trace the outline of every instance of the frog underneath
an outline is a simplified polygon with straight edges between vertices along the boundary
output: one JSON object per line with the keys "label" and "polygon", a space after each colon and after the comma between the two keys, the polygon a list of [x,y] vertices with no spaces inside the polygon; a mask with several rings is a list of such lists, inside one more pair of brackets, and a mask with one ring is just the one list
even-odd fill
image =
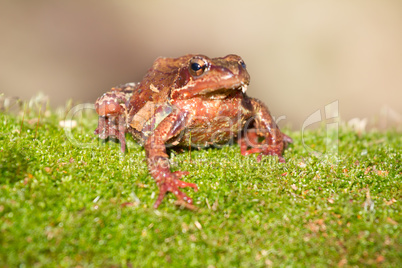
{"label": "frog underneath", "polygon": [[280,162],[285,162],[282,153],[287,144],[292,142],[291,138],[281,132],[270,114],[269,110],[261,101],[247,96],[246,92],[250,79],[244,61],[238,55],[227,55],[226,57],[212,58],[202,55],[193,55],[189,54],[178,58],[158,58],[140,83],[128,83],[113,88],[98,99],[95,104],[96,110],[99,115],[98,127],[94,132],[103,140],[110,136],[115,137],[120,141],[123,153],[126,147],[125,134],[129,133],[145,148],[148,167],[150,173],[155,180],[159,188],[159,195],[154,205],[155,209],[159,206],[167,192],[172,192],[178,199],[179,203],[193,209],[193,200],[179,189],[190,186],[197,191],[197,184],[181,181],[181,177],[189,173],[184,171],[171,172],[166,148],[174,146],[191,146],[201,147],[227,143],[236,139],[239,144],[242,156],[254,153],[259,153],[257,160],[260,161],[262,155],[276,155]]}

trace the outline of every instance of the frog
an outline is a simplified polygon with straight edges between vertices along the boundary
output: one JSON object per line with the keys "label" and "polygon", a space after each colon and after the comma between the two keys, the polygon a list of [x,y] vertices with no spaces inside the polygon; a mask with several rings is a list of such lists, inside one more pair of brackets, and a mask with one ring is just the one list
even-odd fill
{"label": "frog", "polygon": [[122,84],[112,88],[96,100],[95,108],[99,118],[95,133],[101,139],[115,138],[121,145],[121,151],[125,153],[127,133],[132,135],[135,140],[144,147],[149,172],[159,188],[159,193],[153,207],[158,208],[167,193],[173,193],[177,199],[177,203],[191,209],[195,208],[193,199],[180,189],[188,187],[198,191],[197,184],[185,181],[181,178],[190,174],[186,171],[172,171],[167,151],[171,148],[190,147],[202,148],[237,143],[243,156],[258,154],[257,163],[266,155],[276,156],[281,163],[285,162],[283,151],[293,140],[279,129],[267,106],[260,100],[248,96],[246,92],[250,82],[250,76],[244,61],[239,55],[231,54],[224,57],[211,58],[201,54],[188,54],[177,58],[161,57],[157,58],[141,82]]}

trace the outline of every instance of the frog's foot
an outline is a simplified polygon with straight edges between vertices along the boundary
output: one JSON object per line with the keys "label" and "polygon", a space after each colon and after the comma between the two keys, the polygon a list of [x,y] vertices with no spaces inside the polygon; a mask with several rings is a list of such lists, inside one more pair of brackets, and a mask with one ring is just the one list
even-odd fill
{"label": "frog's foot", "polygon": [[258,164],[261,160],[262,158],[262,155],[266,155],[277,156],[279,161],[279,162],[284,163],[286,162],[284,157],[282,156],[282,152],[283,146],[275,146],[269,145],[271,146],[265,146],[262,148],[253,148],[243,151],[241,151],[241,154],[245,156],[255,153],[259,153],[259,155],[257,156],[257,160]]}
{"label": "frog's foot", "polygon": [[99,136],[100,139],[106,139],[110,136],[115,137],[120,141],[121,145],[121,150],[124,154],[126,145],[125,132],[126,132],[123,124],[120,122],[122,118],[118,118],[118,122],[121,124],[116,124],[115,121],[117,121],[112,119],[112,120],[107,117],[99,116],[98,125],[98,126],[94,132],[94,134]]}
{"label": "frog's foot", "polygon": [[157,179],[157,184],[159,187],[159,194],[154,206],[155,209],[158,208],[167,192],[172,192],[178,199],[178,204],[180,204],[191,209],[195,208],[193,205],[193,200],[185,194],[179,190],[179,188],[190,187],[197,191],[199,190],[196,184],[186,182],[179,180],[181,177],[190,174],[186,171],[177,171],[172,173],[170,172],[162,172],[165,174],[159,174],[161,179]]}
{"label": "frog's foot", "polygon": [[243,137],[239,138],[238,143],[240,147],[241,153],[243,155],[247,155],[252,153],[253,152],[246,153],[251,150],[246,150],[249,148],[247,147],[252,147],[255,145],[259,146],[258,145],[258,136],[255,131],[251,130],[248,130],[245,134],[245,136],[241,136]]}
{"label": "frog's foot", "polygon": [[293,143],[293,139],[287,135],[282,133],[283,137],[284,147],[286,148],[289,143]]}
{"label": "frog's foot", "polygon": [[[267,145],[264,141],[260,142],[258,140],[259,137],[254,130],[248,130],[245,137],[240,138],[238,142],[240,146],[241,154],[245,156],[255,153],[259,153],[257,160],[258,164],[261,160],[263,155],[267,155],[278,156],[279,162],[285,163],[285,159],[282,155],[283,148],[286,142],[293,142],[290,137],[283,134],[284,143],[276,144]],[[251,147],[251,149],[247,148]]]}

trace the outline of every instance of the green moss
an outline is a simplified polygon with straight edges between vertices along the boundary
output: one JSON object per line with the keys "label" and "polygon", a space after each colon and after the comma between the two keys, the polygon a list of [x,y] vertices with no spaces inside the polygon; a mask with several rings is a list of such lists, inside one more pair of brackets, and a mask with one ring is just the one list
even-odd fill
{"label": "green moss", "polygon": [[[89,111],[78,118],[78,127],[71,132],[74,143],[58,125],[65,113],[43,113],[39,116],[27,108],[22,116],[0,114],[0,229],[0,267],[55,266],[67,267],[78,266],[149,266],[181,266],[218,267],[245,266],[255,267],[268,266],[333,266],[340,265],[397,266],[401,261],[401,220],[402,135],[392,130],[384,133],[373,131],[359,135],[344,127],[339,130],[338,155],[317,157],[309,154],[301,142],[301,132],[288,133],[296,142],[285,152],[286,164],[279,164],[274,157],[264,157],[260,163],[256,162],[256,155],[241,157],[238,145],[181,152],[170,151],[174,170],[186,170],[191,173],[184,180],[198,183],[199,191],[195,193],[190,189],[183,189],[193,198],[199,210],[191,211],[175,206],[175,196],[168,195],[158,210],[152,209],[158,190],[146,167],[144,150],[128,137],[128,152],[123,156],[119,151],[119,144],[112,141],[100,142],[93,134],[97,121],[96,115]],[[319,151],[325,151],[325,128],[305,133],[304,140],[309,147]]]}

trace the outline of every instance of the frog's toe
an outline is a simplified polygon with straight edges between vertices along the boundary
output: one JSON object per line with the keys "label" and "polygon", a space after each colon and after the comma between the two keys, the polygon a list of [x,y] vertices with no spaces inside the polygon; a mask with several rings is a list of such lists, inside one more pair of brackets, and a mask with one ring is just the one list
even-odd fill
{"label": "frog's toe", "polygon": [[153,207],[156,209],[158,208],[161,203],[163,199],[166,194],[167,190],[165,188],[164,190],[163,184],[160,188],[159,186],[159,194],[157,199],[156,202],[155,202]]}
{"label": "frog's toe", "polygon": [[282,133],[283,137],[283,141],[287,143],[293,143],[293,139],[287,135]]}
{"label": "frog's toe", "polygon": [[174,193],[178,200],[179,201],[183,201],[180,203],[186,203],[192,205],[193,203],[193,202],[192,198],[191,198],[184,193],[177,189],[172,193]]}
{"label": "frog's toe", "polygon": [[260,148],[252,148],[247,150],[242,150],[241,153],[244,157],[245,156],[255,153],[260,153],[264,151]]}
{"label": "frog's toe", "polygon": [[184,176],[189,175],[189,172],[187,171],[177,171],[173,172],[174,176],[178,179]]}
{"label": "frog's toe", "polygon": [[[181,188],[190,187],[194,189],[196,191],[198,191],[198,188],[196,184],[194,183],[185,182],[177,179],[175,179],[174,182],[177,186]],[[189,172],[185,171],[177,171],[172,173],[178,178],[182,178],[181,177],[189,174]]]}
{"label": "frog's toe", "polygon": [[191,198],[184,193],[179,190],[179,188],[192,187],[196,192],[198,189],[197,185],[194,183],[185,182],[178,179],[181,177],[190,174],[186,171],[178,171],[171,173],[166,177],[170,177],[164,180],[163,182],[159,184],[159,194],[157,199],[154,205],[154,208],[157,208],[161,203],[163,199],[167,192],[172,192],[177,198],[179,203],[182,205],[187,204],[184,206],[190,209],[194,209],[193,202],[192,198]]}
{"label": "frog's toe", "polygon": [[[162,202],[163,199],[167,192],[171,192],[176,196],[178,200],[177,202],[182,205],[186,204],[186,208],[188,204],[188,206],[193,207],[193,200],[184,193],[179,190],[180,189],[178,188],[183,186],[179,184],[173,186],[169,186],[165,184],[162,184],[159,188],[159,194],[157,199],[155,203],[154,204],[154,208],[157,209]],[[182,187],[185,187],[190,185],[186,185]]]}

